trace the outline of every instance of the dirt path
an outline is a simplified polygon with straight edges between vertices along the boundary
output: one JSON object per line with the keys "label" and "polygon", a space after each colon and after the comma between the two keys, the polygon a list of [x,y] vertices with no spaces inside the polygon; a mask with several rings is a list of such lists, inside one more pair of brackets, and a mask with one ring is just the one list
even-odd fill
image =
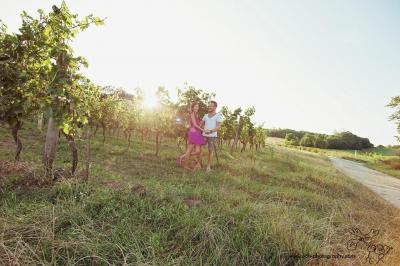
{"label": "dirt path", "polygon": [[334,157],[330,157],[332,164],[340,171],[354,179],[363,184],[379,195],[383,198],[397,207],[400,208],[400,179],[396,178],[390,176],[374,170],[368,168],[359,163],[339,158]]}

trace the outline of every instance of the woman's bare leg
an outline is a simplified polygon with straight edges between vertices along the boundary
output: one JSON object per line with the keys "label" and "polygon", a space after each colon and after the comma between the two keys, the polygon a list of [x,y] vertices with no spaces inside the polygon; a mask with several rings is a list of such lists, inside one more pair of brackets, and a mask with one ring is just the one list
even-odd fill
{"label": "woman's bare leg", "polygon": [[190,168],[188,166],[188,162],[189,162],[192,151],[195,146],[196,145],[190,144],[189,144],[186,152],[183,156],[182,154],[183,166],[186,169]]}
{"label": "woman's bare leg", "polygon": [[195,150],[195,155],[197,155],[196,162],[196,166],[194,167],[200,169],[202,165],[202,146],[200,145],[196,145]]}
{"label": "woman's bare leg", "polygon": [[200,153],[200,145],[195,145],[194,150],[193,152],[192,150],[191,156],[195,156],[196,163],[198,163],[198,156]]}
{"label": "woman's bare leg", "polygon": [[199,163],[202,168],[203,164],[203,147],[204,146],[200,145],[200,152],[198,156],[199,160]]}
{"label": "woman's bare leg", "polygon": [[186,155],[187,157],[187,154],[193,155],[194,151],[193,153],[193,148],[191,148],[189,147],[194,145],[192,144],[188,144],[187,147],[186,151],[182,154],[179,156],[180,160],[183,160]]}

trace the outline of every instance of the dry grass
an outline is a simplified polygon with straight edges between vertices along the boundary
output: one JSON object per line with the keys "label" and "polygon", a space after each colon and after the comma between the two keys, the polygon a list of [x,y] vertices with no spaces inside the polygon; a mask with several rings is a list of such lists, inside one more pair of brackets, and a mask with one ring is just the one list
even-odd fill
{"label": "dry grass", "polygon": [[393,158],[391,159],[385,160],[381,160],[381,163],[393,169],[400,170],[400,158]]}
{"label": "dry grass", "polygon": [[[28,171],[8,161],[7,172],[3,185],[0,189],[0,265],[194,265],[366,265],[367,248],[363,246],[354,251],[349,251],[345,245],[352,237],[350,229],[356,227],[366,233],[373,229],[380,230],[375,242],[393,246],[392,251],[385,257],[383,265],[398,265],[400,256],[400,212],[367,189],[335,170],[323,156],[271,146],[259,153],[248,152],[235,154],[232,159],[224,149],[220,152],[221,163],[211,175],[201,171],[186,172],[176,167],[175,159],[177,154],[173,141],[164,144],[160,158],[152,155],[153,143],[134,141],[132,149],[124,153],[117,153],[127,145],[124,140],[116,138],[107,141],[104,149],[100,140],[93,143],[93,159],[92,176],[88,183],[83,183],[76,179],[62,179],[51,186],[36,185],[14,185],[21,183],[26,184],[28,175],[40,181],[40,164],[34,159],[40,149],[37,137],[23,152],[24,163],[34,167]],[[351,259],[328,259],[296,258],[289,255],[337,254],[336,253],[356,255]],[[66,143],[61,143],[57,167],[66,168],[69,156]]]}

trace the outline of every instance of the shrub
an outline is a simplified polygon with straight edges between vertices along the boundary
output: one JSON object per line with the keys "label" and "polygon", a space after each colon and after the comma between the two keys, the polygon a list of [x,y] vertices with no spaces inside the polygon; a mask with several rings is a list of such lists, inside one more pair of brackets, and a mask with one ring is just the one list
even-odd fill
{"label": "shrub", "polygon": [[298,137],[294,134],[292,133],[288,133],[285,138],[285,144],[288,145],[298,146],[299,145],[299,141]]}
{"label": "shrub", "polygon": [[267,129],[268,136],[272,137],[285,138],[285,144],[294,146],[301,145],[307,147],[314,147],[324,149],[328,148],[333,149],[353,149],[358,150],[372,148],[375,146],[367,138],[362,138],[348,131],[340,132],[330,135],[320,134],[304,131],[297,131],[289,129]]}
{"label": "shrub", "polygon": [[326,139],[323,135],[318,134],[315,138],[314,143],[314,147],[322,149],[326,149],[328,147],[328,143]]}
{"label": "shrub", "polygon": [[314,145],[315,137],[312,135],[308,133],[306,133],[302,138],[299,143],[301,146],[306,147],[313,147]]}

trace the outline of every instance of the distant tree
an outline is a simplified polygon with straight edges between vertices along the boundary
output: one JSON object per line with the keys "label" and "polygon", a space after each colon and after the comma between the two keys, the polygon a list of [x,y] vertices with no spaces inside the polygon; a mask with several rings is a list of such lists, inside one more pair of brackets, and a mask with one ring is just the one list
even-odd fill
{"label": "distant tree", "polygon": [[156,94],[157,99],[158,103],[157,107],[152,111],[150,115],[151,121],[151,129],[154,133],[156,142],[155,151],[155,155],[158,156],[161,148],[161,144],[163,136],[171,135],[175,126],[176,110],[176,106],[171,102],[169,92],[163,87],[158,87]]}
{"label": "distant tree", "polygon": [[266,135],[266,130],[262,127],[264,126],[260,125],[255,130],[254,144],[256,148],[257,152],[261,147],[265,147],[265,141],[267,136]]}
{"label": "distant tree", "polygon": [[92,115],[91,119],[91,123],[96,127],[95,132],[96,133],[98,128],[102,128],[103,144],[106,140],[106,134],[107,130],[111,130],[111,129],[116,127],[121,126],[124,121],[121,115],[123,111],[123,102],[120,97],[119,91],[105,87],[103,87],[99,102],[96,106],[95,110]]}
{"label": "distant tree", "polygon": [[[290,133],[289,137],[293,140],[293,136],[296,136],[300,141],[304,138],[302,144],[308,147],[328,148],[333,149],[361,149],[370,148],[374,145],[366,138],[362,138],[353,134],[353,133],[347,131],[345,132],[337,132],[335,131],[333,135],[327,135],[315,133],[304,131],[297,131],[289,129],[268,129],[268,136],[273,137],[277,137],[282,138],[283,134],[285,134],[285,138]],[[312,146],[309,140],[310,138],[314,140]]]}
{"label": "distant tree", "polygon": [[242,110],[241,108],[236,108],[236,109],[232,111],[227,108],[229,107],[223,106],[221,109],[221,114],[222,114],[224,118],[221,127],[220,131],[218,133],[220,136],[220,140],[222,140],[227,141],[230,145],[230,141],[234,139],[237,130],[238,124],[238,119],[241,114]]}
{"label": "distant tree", "polygon": [[244,112],[244,114],[242,117],[242,129],[239,137],[241,144],[242,142],[242,147],[241,152],[245,151],[247,146],[252,140],[255,134],[255,127],[251,119],[254,114],[255,114],[255,108],[253,107],[249,107],[251,108],[247,108]]}
{"label": "distant tree", "polygon": [[298,131],[290,129],[283,129],[277,128],[279,129],[274,128],[276,129],[268,129],[267,132],[268,136],[270,137],[285,138],[288,133],[292,133],[293,134],[299,139],[300,139],[307,133],[311,134],[315,134],[315,133],[304,131]]}
{"label": "distant tree", "polygon": [[368,138],[361,138],[361,144],[363,149],[373,148],[374,146],[370,141]]}
{"label": "distant tree", "polygon": [[120,114],[121,126],[124,133],[125,137],[128,141],[127,151],[129,149],[131,145],[131,138],[134,131],[135,130],[139,128],[139,117],[141,112],[140,107],[140,101],[135,98],[130,98],[132,99],[127,99],[122,101],[122,109]]}
{"label": "distant tree", "polygon": [[288,129],[283,129],[277,128],[279,129],[273,128],[275,129],[269,129],[268,128],[267,133],[269,137],[283,138],[283,139],[285,138],[287,134],[292,133],[292,134],[297,136],[298,134],[298,132],[294,130]]}
{"label": "distant tree", "polygon": [[345,145],[344,144],[337,136],[333,135],[329,135],[331,136],[328,136],[326,140],[327,140],[327,147],[330,149],[343,149],[341,148]]}
{"label": "distant tree", "polygon": [[396,136],[397,139],[400,143],[400,96],[395,96],[397,97],[393,97],[390,102],[387,106],[392,108],[395,110],[393,114],[389,117],[390,121],[394,121],[395,125],[396,123],[398,134],[398,136]]}
{"label": "distant tree", "polygon": [[307,147],[313,147],[314,145],[315,140],[314,136],[308,133],[306,133],[301,139],[299,143],[300,146]]}
{"label": "distant tree", "polygon": [[285,138],[285,144],[288,145],[298,146],[299,144],[299,140],[297,136],[293,133],[288,133]]}
{"label": "distant tree", "polygon": [[348,149],[359,150],[367,148],[372,148],[373,144],[366,138],[361,138],[348,131],[344,131],[346,132],[337,132],[333,135],[329,136],[327,139],[328,144],[328,148],[333,149]]}
{"label": "distant tree", "polygon": [[314,142],[314,147],[322,149],[326,149],[328,147],[328,143],[326,139],[326,136],[319,134],[318,133],[315,137]]}

